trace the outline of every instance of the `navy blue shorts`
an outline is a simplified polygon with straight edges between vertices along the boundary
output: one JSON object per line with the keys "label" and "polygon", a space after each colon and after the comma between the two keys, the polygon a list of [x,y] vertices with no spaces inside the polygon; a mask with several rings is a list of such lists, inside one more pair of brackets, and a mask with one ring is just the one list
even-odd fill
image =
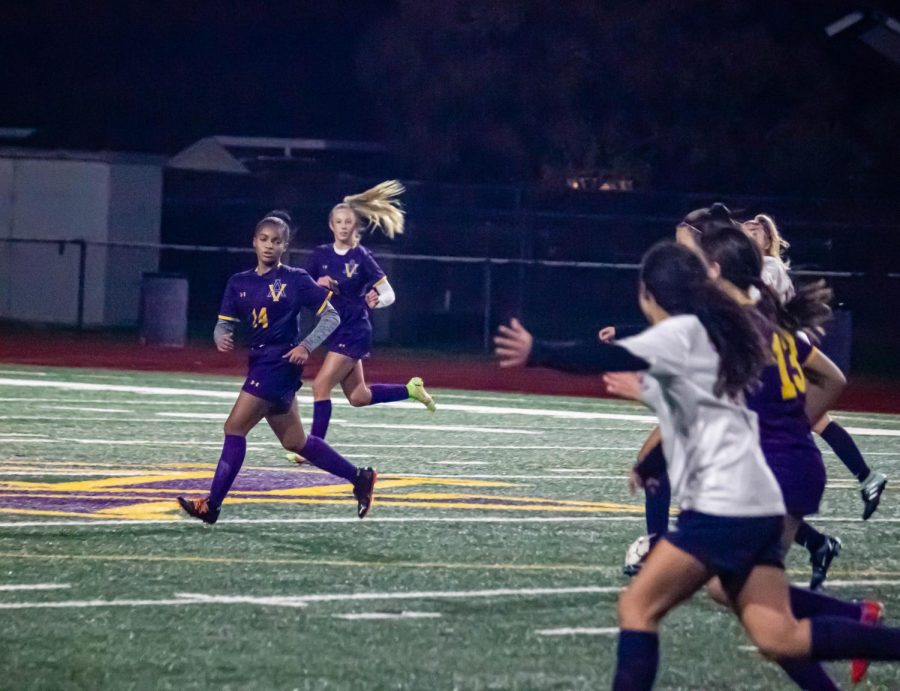
{"label": "navy blue shorts", "polygon": [[693,511],[684,511],[679,515],[675,530],[669,532],[664,539],[697,559],[719,578],[732,601],[736,600],[754,566],[773,566],[784,569],[782,544],[783,516],[745,517],[727,517],[715,516]]}
{"label": "navy blue shorts", "polygon": [[818,513],[820,504],[826,485],[826,470],[820,453],[816,449],[814,453],[802,452],[783,454],[766,454],[766,460],[781,489],[787,512],[789,515],[799,518]]}
{"label": "navy blue shorts", "polygon": [[260,349],[252,349],[250,353],[248,374],[242,387],[243,390],[272,404],[274,414],[286,413],[290,408],[296,393],[302,383],[302,366],[294,364],[281,357],[294,346],[268,346]]}
{"label": "navy blue shorts", "polygon": [[356,360],[361,360],[370,357],[373,338],[371,323],[356,320],[348,324],[341,324],[329,338],[328,351],[337,353]]}

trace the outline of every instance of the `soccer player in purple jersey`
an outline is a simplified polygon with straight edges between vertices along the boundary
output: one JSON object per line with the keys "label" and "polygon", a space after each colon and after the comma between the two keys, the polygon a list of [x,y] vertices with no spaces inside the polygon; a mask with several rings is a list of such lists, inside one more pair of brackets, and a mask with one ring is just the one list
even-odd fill
{"label": "soccer player in purple jersey", "polygon": [[[178,502],[187,514],[211,525],[218,520],[222,504],[242,465],[246,451],[246,435],[264,418],[286,450],[302,455],[314,465],[351,483],[358,506],[358,518],[364,518],[371,506],[377,474],[371,467],[356,468],[319,437],[305,434],[298,412],[295,395],[301,384],[302,367],[311,354],[340,324],[339,315],[330,302],[331,292],[314,282],[305,270],[284,265],[281,260],[290,240],[290,217],[284,212],[271,212],[258,222],[252,239],[258,265],[253,269],[233,275],[227,283],[214,334],[215,346],[224,353],[234,349],[234,326],[241,321],[250,326],[250,346],[248,374],[236,401],[224,425],[225,439],[209,494],[198,498],[178,497]],[[303,307],[313,310],[318,317],[317,326],[301,341],[299,337],[298,314]]]}
{"label": "soccer player in purple jersey", "polygon": [[659,661],[659,627],[666,614],[690,597],[714,577],[720,578],[731,606],[750,637],[765,656],[778,662],[802,688],[834,689],[817,661],[856,658],[900,661],[900,630],[867,625],[834,608],[851,605],[812,593],[801,603],[808,612],[797,619],[791,609],[798,606],[784,571],[781,546],[785,506],[777,483],[760,450],[756,416],[742,405],[743,393],[753,382],[767,361],[766,347],[748,312],[713,284],[701,256],[675,243],[659,243],[646,254],[641,267],[640,306],[652,327],[615,345],[596,342],[565,344],[536,341],[518,321],[501,327],[495,341],[501,366],[548,366],[568,371],[617,372],[637,385],[641,400],[656,412],[672,475],[672,485],[681,508],[677,529],[667,534],[649,555],[644,567],[620,597],[618,654],[613,689],[624,691],[652,689]]}
{"label": "soccer player in purple jersey", "polygon": [[[860,494],[864,503],[863,520],[868,520],[878,507],[888,479],[884,473],[874,471],[869,467],[856,443],[847,431],[830,417],[826,411],[815,423],[813,429],[829,446],[860,483]],[[787,272],[789,267],[782,254],[790,245],[782,237],[774,220],[768,215],[760,214],[742,224],[742,229],[759,248],[763,255],[763,279],[776,293],[782,302],[786,302],[793,296],[795,289]],[[798,539],[813,553],[823,549],[840,550],[840,542],[815,531],[802,531]]]}
{"label": "soccer player in purple jersey", "polygon": [[[816,333],[831,314],[827,305],[831,290],[815,285],[803,288],[790,303],[790,310],[782,305],[780,298],[763,279],[761,255],[751,240],[738,229],[725,227],[703,234],[699,244],[721,288],[734,299],[758,316],[757,323],[772,351],[773,359],[762,371],[759,385],[746,391],[747,407],[758,414],[761,446],[767,463],[774,473],[781,489],[787,511],[783,544],[786,552],[794,541],[798,528],[808,525],[803,518],[817,512],[825,488],[826,474],[821,454],[812,437],[811,419],[815,420],[837,400],[846,382],[839,368],[807,339],[799,336],[803,332]],[[831,614],[867,623],[878,623],[883,619],[884,607],[880,602],[842,603],[795,588],[792,592],[792,606],[795,616],[801,617],[827,609]],[[861,681],[868,667],[867,660],[853,660],[850,672],[854,684]],[[814,376],[821,395],[807,399],[807,375]],[[838,688],[827,685],[824,671],[818,670],[814,688]]]}
{"label": "soccer player in purple jersey", "polygon": [[360,236],[366,227],[380,228],[390,239],[403,232],[404,215],[396,198],[405,190],[399,182],[393,180],[384,182],[359,194],[348,196],[331,210],[328,223],[335,241],[315,248],[307,264],[308,273],[321,286],[333,291],[332,301],[340,316],[340,325],[329,337],[327,355],[313,383],[314,409],[311,434],[325,439],[332,411],[331,391],[339,383],[349,403],[355,407],[411,399],[421,402],[431,413],[435,411],[434,399],[426,390],[421,377],[414,377],[406,384],[366,384],[362,361],[370,356],[373,332],[368,312],[393,305],[395,295],[386,275],[370,252],[360,244]]}

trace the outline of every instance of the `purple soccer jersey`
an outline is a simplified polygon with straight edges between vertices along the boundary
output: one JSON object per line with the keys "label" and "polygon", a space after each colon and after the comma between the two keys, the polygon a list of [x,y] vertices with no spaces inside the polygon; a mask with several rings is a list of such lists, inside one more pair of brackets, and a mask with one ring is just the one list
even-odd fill
{"label": "purple soccer jersey", "polygon": [[261,276],[254,269],[233,275],[227,283],[218,318],[234,322],[242,321],[248,324],[251,330],[251,350],[267,346],[296,345],[299,341],[298,314],[303,307],[311,309],[320,314],[329,298],[329,290],[317,285],[304,269],[281,265]]}
{"label": "purple soccer jersey", "polygon": [[372,327],[365,298],[366,293],[387,277],[369,251],[361,245],[351,248],[344,254],[338,254],[331,243],[315,247],[307,266],[310,276],[316,280],[324,276],[337,280],[338,286],[332,299],[332,303],[339,313],[342,322],[329,339],[329,350],[356,359],[362,359],[369,355],[372,339]]}
{"label": "purple soccer jersey", "polygon": [[747,407],[757,413],[760,430],[760,444],[768,464],[775,474],[783,493],[788,513],[799,517],[816,513],[825,486],[825,469],[821,454],[812,437],[810,423],[805,411],[805,395],[807,383],[802,367],[815,349],[802,335],[795,336],[782,330],[770,327],[764,333],[775,361],[762,370],[759,385],[746,393]]}
{"label": "purple soccer jersey", "polygon": [[302,308],[313,309],[318,315],[324,309],[330,296],[330,291],[316,284],[304,269],[281,265],[261,276],[252,270],[233,275],[228,281],[219,314],[219,320],[247,322],[251,332],[248,374],[242,389],[273,404],[275,412],[284,412],[288,410],[301,383],[302,367],[291,363],[282,356],[299,342],[298,314]]}

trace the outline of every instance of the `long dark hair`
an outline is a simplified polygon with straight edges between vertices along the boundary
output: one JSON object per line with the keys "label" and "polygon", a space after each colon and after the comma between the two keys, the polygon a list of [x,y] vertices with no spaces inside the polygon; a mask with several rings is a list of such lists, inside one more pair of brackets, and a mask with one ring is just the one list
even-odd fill
{"label": "long dark hair", "polygon": [[699,237],[723,228],[732,228],[740,230],[740,226],[734,219],[728,207],[722,203],[716,202],[710,206],[696,209],[688,213],[681,222],[694,229]]}
{"label": "long dark hair", "polygon": [[290,213],[281,209],[276,209],[266,213],[257,223],[254,230],[254,238],[263,226],[270,225],[277,228],[282,231],[284,239],[285,247],[289,244],[291,236],[292,226],[291,228],[292,220]]}
{"label": "long dark hair", "polygon": [[762,266],[762,256],[757,246],[741,231],[722,227],[705,234],[699,238],[700,246],[709,261],[719,265],[722,277],[744,291],[749,291],[752,286],[761,294],[757,307],[765,317],[783,329],[792,333],[802,330],[815,340],[821,335],[823,326],[831,317],[830,301],[832,294],[831,289],[821,280],[801,286],[796,291],[796,295],[783,305],[777,295],[761,278]]}
{"label": "long dark hair", "polygon": [[714,391],[717,396],[725,394],[733,398],[754,382],[767,361],[767,350],[759,332],[744,309],[715,285],[709,277],[706,264],[696,253],[686,247],[667,241],[655,244],[642,259],[641,280],[645,288],[669,315],[693,314],[700,320],[720,357],[717,380]]}

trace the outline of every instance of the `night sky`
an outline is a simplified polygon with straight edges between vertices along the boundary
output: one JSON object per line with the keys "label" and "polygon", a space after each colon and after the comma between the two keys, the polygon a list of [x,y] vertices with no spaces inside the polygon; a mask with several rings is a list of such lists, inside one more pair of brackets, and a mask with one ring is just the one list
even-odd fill
{"label": "night sky", "polygon": [[3,102],[0,126],[32,126],[40,129],[39,143],[90,148],[110,148],[173,153],[201,137],[216,134],[365,138],[377,135],[357,79],[355,65],[361,34],[391,3],[338,0],[287,3],[174,1],[138,2],[128,0],[73,3],[33,1],[3,4],[0,20],[0,56]]}
{"label": "night sky", "polygon": [[[857,41],[839,45],[824,40],[824,25],[847,11],[873,4],[841,0],[794,3],[783,0],[684,0],[680,2],[607,0],[542,3],[538,0],[447,0],[433,3],[404,0],[343,0],[282,2],[189,0],[62,2],[0,2],[0,127],[37,127],[31,146],[141,151],[172,155],[202,137],[218,134],[377,140],[410,157],[404,170],[424,178],[501,182],[545,178],[585,164],[580,154],[598,143],[600,167],[618,167],[658,188],[681,184],[697,189],[729,179],[735,189],[783,189],[797,184],[797,191],[854,185],[864,189],[882,181],[887,190],[900,178],[897,99],[900,70]],[[527,60],[536,68],[569,38],[567,20],[572,22],[573,59],[582,61],[563,90],[531,88],[526,75],[517,93],[459,87],[457,76],[473,83],[496,68],[498,85],[520,77]],[[774,75],[793,63],[791,47],[805,50],[797,64],[822,64],[805,72],[799,67],[767,93],[768,77],[753,68],[753,50],[778,50]],[[587,28],[576,41],[580,20],[565,18],[570,6],[573,16],[590,16],[600,35],[608,22],[648,43],[637,46],[620,33],[607,34],[605,48]],[[672,63],[673,82],[690,75],[705,101],[655,78]],[[721,99],[736,108],[719,112],[710,83],[724,76],[732,83]],[[560,40],[539,41],[546,17],[555,25]],[[900,17],[900,1],[884,0],[878,7]],[[382,95],[371,93],[379,78],[390,84]],[[551,70],[534,80],[545,84],[556,79]],[[680,173],[685,160],[696,174],[691,179]],[[448,45],[459,45],[462,68]],[[577,73],[597,69],[594,82]],[[760,147],[759,142],[771,132],[776,138]],[[831,87],[808,88],[820,80]]]}

